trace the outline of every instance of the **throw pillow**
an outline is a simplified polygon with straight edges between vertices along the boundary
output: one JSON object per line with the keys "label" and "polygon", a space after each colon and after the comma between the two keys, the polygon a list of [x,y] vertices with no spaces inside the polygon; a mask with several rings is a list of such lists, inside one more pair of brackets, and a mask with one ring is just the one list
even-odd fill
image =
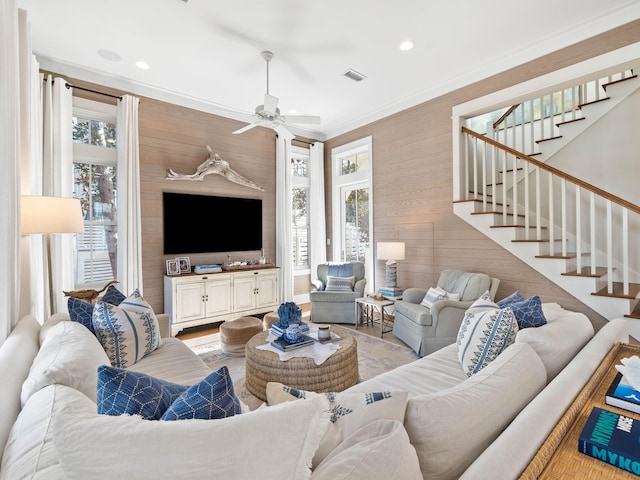
{"label": "throw pillow", "polygon": [[403,421],[409,393],[398,391],[385,391],[366,393],[346,393],[340,392],[318,393],[295,389],[276,382],[269,382],[266,388],[267,404],[270,406],[293,400],[312,398],[316,396],[324,396],[329,400],[331,412],[331,422],[313,458],[313,465],[317,466],[347,437],[360,428],[376,419],[385,419]]}
{"label": "throw pillow", "polygon": [[91,333],[83,326],[78,323],[69,321],[62,321],[51,328],[40,348],[33,362],[27,378],[22,385],[21,398],[22,407],[35,392],[51,384],[62,384],[78,390],[94,401],[96,400],[97,371],[99,366],[109,363],[109,359],[101,345]]}
{"label": "throw pillow", "polygon": [[139,415],[146,420],[159,419],[179,396],[190,387],[173,383],[138,372],[105,365],[98,368],[97,395],[97,413],[106,415],[117,416],[122,414]]}
{"label": "throw pillow", "polygon": [[[82,324],[95,334],[93,326],[92,319],[94,304],[74,297],[69,297],[68,302],[68,310],[70,319]],[[118,305],[127,297],[112,285],[110,285],[101,299],[107,303],[114,305]]]}
{"label": "throw pillow", "polygon": [[410,444],[409,437],[401,421],[379,419],[371,422],[356,431],[342,442],[338,448],[331,452],[313,472],[313,480],[344,480],[352,478],[357,470],[357,478],[368,479],[387,479],[422,480],[423,478],[415,448]]}
{"label": "throw pillow", "polygon": [[438,287],[430,287],[425,296],[421,302],[421,306],[422,305],[428,308],[432,307],[434,303],[445,299],[447,295],[446,291]]}
{"label": "throw pillow", "polygon": [[134,364],[146,355],[162,345],[158,321],[151,307],[136,288],[133,294],[123,300],[119,306],[113,305],[100,300],[95,304],[92,319],[95,334],[105,350],[113,366],[123,368]]}
{"label": "throw pillow", "polygon": [[349,277],[345,277],[327,276],[327,283],[325,291],[335,291],[352,292],[354,287],[355,277],[353,276]]}
{"label": "throw pillow", "polygon": [[217,371],[213,372],[200,382],[188,388],[176,399],[162,416],[161,420],[208,419],[218,419],[228,417],[242,413],[241,404],[234,390],[227,366],[223,366]]}
{"label": "throw pillow", "polygon": [[509,306],[513,311],[517,321],[519,329],[532,328],[539,327],[546,324],[547,320],[543,312],[541,299],[537,295],[525,300],[512,303]]}
{"label": "throw pillow", "polygon": [[447,300],[456,301],[460,301],[461,295],[460,293],[456,293],[446,292],[446,298]]}
{"label": "throw pillow", "polygon": [[511,308],[500,309],[497,305],[489,300],[483,294],[466,312],[458,333],[457,340],[458,357],[465,373],[470,376],[478,372],[496,358],[503,350],[514,342],[518,330],[518,326]]}
{"label": "throw pillow", "polygon": [[312,458],[330,421],[329,402],[323,395],[306,401],[292,402],[214,421],[194,420],[175,422],[160,422],[146,421],[137,416],[121,415],[117,417],[66,411],[54,417],[53,436],[57,456],[68,480],[110,480],[114,478],[131,479],[152,479],[186,477],[191,480],[230,479],[309,479],[311,474],[310,467]]}
{"label": "throw pillow", "polygon": [[497,305],[501,308],[503,308],[510,305],[514,303],[523,301],[524,299],[520,293],[519,291],[516,291],[507,297],[497,302]]}

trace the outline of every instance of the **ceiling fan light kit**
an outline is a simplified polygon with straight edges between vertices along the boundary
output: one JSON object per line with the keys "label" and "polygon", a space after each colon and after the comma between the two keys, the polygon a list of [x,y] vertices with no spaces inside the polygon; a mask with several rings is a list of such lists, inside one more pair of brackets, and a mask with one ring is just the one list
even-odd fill
{"label": "ceiling fan light kit", "polygon": [[269,63],[273,58],[273,53],[269,51],[264,51],[260,53],[266,64],[266,92],[264,96],[263,104],[256,107],[254,115],[250,115],[248,120],[249,124],[233,132],[233,134],[241,134],[257,126],[261,126],[273,129],[280,135],[290,138],[294,138],[296,136],[286,128],[285,124],[289,123],[296,124],[320,124],[320,117],[309,115],[291,115],[285,116],[281,115],[278,105],[279,99],[269,93]]}

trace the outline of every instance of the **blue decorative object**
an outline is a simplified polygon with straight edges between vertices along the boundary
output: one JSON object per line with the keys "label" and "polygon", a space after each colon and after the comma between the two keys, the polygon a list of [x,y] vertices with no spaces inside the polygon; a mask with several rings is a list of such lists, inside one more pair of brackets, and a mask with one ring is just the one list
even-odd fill
{"label": "blue decorative object", "polygon": [[289,325],[286,330],[283,336],[285,341],[286,341],[290,344],[298,343],[304,340],[304,336],[299,325],[294,323]]}
{"label": "blue decorative object", "polygon": [[278,310],[279,321],[275,323],[279,327],[284,330],[288,328],[292,324],[300,324],[302,314],[300,309],[295,302],[286,302],[281,304]]}

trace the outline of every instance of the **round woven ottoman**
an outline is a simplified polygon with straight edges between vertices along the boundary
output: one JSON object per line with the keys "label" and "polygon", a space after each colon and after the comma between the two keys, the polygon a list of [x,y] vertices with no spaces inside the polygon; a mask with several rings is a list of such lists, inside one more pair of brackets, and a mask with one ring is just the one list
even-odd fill
{"label": "round woven ottoman", "polygon": [[246,346],[246,368],[245,381],[247,390],[260,399],[266,401],[266,386],[268,382],[279,382],[291,387],[304,390],[318,392],[336,392],[344,390],[358,383],[359,375],[356,339],[344,330],[332,327],[332,331],[342,337],[338,342],[340,348],[320,365],[315,365],[313,358],[299,357],[290,359],[286,361],[281,361],[276,353],[256,348],[257,346],[265,344],[269,334],[267,330],[250,339]]}
{"label": "round woven ottoman", "polygon": [[273,323],[275,323],[279,322],[279,316],[277,312],[270,312],[266,314],[265,314],[263,318],[264,331],[265,330],[269,330],[271,327]]}
{"label": "round woven ottoman", "polygon": [[223,353],[234,356],[245,356],[245,344],[255,335],[263,331],[263,324],[261,320],[255,317],[242,317],[231,321],[224,322],[220,327],[221,348]]}

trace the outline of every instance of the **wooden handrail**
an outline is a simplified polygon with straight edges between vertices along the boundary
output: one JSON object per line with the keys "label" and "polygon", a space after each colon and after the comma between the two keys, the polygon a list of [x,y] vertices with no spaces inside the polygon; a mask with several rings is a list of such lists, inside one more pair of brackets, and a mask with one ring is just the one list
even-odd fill
{"label": "wooden handrail", "polygon": [[627,201],[597,187],[581,180],[535,159],[512,148],[504,145],[494,140],[477,133],[463,126],[461,131],[482,140],[489,144],[494,146],[536,166],[583,188],[617,204],[635,213],[640,214],[640,206]]}
{"label": "wooden handrail", "polygon": [[515,104],[517,105],[512,105],[500,118],[493,123],[493,127],[494,129],[503,121],[517,108],[522,104]]}

